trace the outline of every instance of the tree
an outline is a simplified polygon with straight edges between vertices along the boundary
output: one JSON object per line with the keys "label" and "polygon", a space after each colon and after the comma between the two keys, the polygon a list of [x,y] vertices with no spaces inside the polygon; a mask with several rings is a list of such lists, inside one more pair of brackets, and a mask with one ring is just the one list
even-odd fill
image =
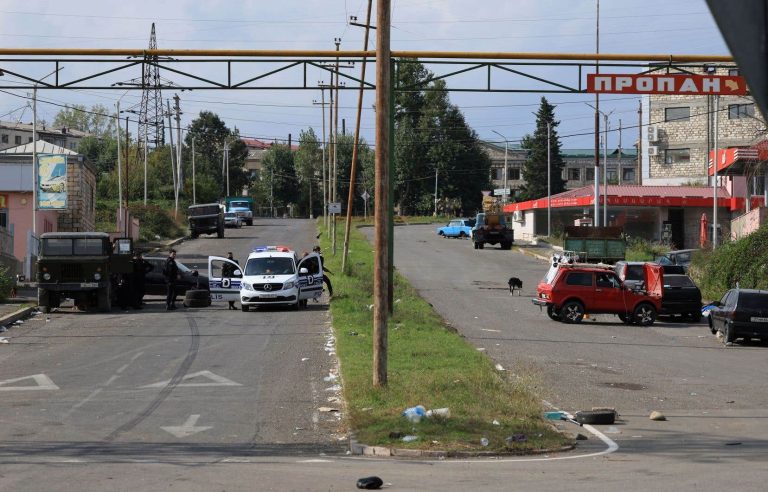
{"label": "tree", "polygon": [[265,153],[263,159],[263,169],[259,188],[260,194],[271,207],[285,206],[298,202],[299,196],[296,191],[297,180],[293,153],[287,145],[276,145],[271,146]]}
{"label": "tree", "polygon": [[445,82],[441,80],[431,81],[432,75],[420,62],[400,64],[397,85],[404,90],[396,91],[395,124],[395,199],[402,213],[430,214],[434,208],[435,174],[438,179],[438,195],[448,201],[459,203],[463,213],[468,213],[480,207],[482,197],[481,190],[488,189],[490,176],[490,160],[480,147],[477,135],[467,124],[462,112],[450,102]]}
{"label": "tree", "polygon": [[96,166],[97,172],[97,176],[110,171],[115,167],[117,158],[117,141],[108,134],[100,138],[92,136],[87,136],[81,139],[78,145],[78,152],[83,155],[92,163]]}
{"label": "tree", "polygon": [[561,145],[556,129],[560,122],[554,120],[554,106],[548,103],[545,97],[542,97],[540,107],[537,113],[536,129],[533,135],[525,135],[521,147],[528,150],[528,157],[523,167],[523,178],[525,183],[522,187],[521,200],[528,200],[536,199],[547,196],[548,188],[547,142],[547,123],[550,124],[551,195],[565,191],[565,180],[561,179],[564,163],[561,153]]}
{"label": "tree", "polygon": [[99,137],[113,134],[116,126],[113,116],[109,114],[109,110],[105,106],[98,104],[92,106],[89,111],[84,105],[74,105],[70,106],[68,105],[57,113],[53,122],[53,127],[58,128],[73,128],[93,135]]}
{"label": "tree", "polygon": [[[299,183],[299,196],[307,199],[296,199],[298,206],[298,213],[302,215],[316,215],[316,204],[322,203],[322,188],[320,180],[318,180],[318,170],[322,163],[322,153],[318,139],[311,126],[308,130],[300,132],[299,144],[298,149],[294,155],[295,172]],[[310,203],[310,194],[312,203]]]}

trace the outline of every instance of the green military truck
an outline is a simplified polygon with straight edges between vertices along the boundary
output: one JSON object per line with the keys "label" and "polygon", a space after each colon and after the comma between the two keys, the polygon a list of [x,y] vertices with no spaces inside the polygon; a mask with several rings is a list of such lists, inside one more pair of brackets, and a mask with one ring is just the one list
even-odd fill
{"label": "green military truck", "polygon": [[614,263],[625,259],[626,245],[622,227],[601,227],[567,226],[564,230],[564,250],[575,252],[579,257],[580,261],[592,263]]}
{"label": "green military truck", "polygon": [[56,232],[42,234],[40,252],[37,263],[38,305],[45,312],[49,312],[53,308],[58,307],[64,298],[72,298],[77,306],[89,308],[95,307],[104,312],[110,311],[114,293],[113,280],[117,275],[132,273],[133,246],[131,238],[119,238],[112,243],[108,234],[99,232]]}
{"label": "green military truck", "polygon": [[224,238],[224,230],[225,226],[224,219],[224,205],[217,203],[202,204],[189,206],[187,214],[191,237],[195,239],[201,234],[217,234],[217,238]]}

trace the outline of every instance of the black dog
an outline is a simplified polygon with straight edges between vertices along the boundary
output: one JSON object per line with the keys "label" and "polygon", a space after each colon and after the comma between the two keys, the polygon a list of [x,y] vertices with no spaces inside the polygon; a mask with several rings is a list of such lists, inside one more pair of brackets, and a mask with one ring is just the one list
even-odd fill
{"label": "black dog", "polygon": [[[516,288],[520,291],[523,287],[523,283],[522,282],[519,278],[515,277],[511,277],[508,281],[509,289],[510,293],[513,294]],[[520,295],[520,292],[518,292],[518,295]]]}

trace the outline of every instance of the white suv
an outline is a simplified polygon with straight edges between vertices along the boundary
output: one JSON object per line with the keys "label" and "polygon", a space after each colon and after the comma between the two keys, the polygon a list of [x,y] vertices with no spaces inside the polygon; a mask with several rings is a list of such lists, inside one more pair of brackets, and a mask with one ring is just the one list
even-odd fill
{"label": "white suv", "polygon": [[263,246],[257,248],[250,254],[244,267],[242,281],[240,287],[240,299],[242,311],[248,311],[250,306],[277,305],[289,305],[297,309],[306,305],[308,299],[321,297],[323,287],[323,277],[321,260],[318,254],[310,254],[299,260],[290,248],[283,246]]}

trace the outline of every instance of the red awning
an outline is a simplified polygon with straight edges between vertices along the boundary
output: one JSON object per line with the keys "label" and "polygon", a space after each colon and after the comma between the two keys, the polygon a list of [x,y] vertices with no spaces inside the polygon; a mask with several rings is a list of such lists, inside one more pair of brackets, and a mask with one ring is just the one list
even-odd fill
{"label": "red awning", "polygon": [[[721,173],[738,162],[756,162],[759,158],[759,152],[757,148],[753,147],[747,148],[738,148],[718,149],[717,172]],[[714,175],[712,163],[714,155],[714,151],[709,152],[708,171],[710,176]],[[738,172],[731,172],[728,174],[741,174]],[[768,154],[768,149],[766,149],[766,154]]]}

